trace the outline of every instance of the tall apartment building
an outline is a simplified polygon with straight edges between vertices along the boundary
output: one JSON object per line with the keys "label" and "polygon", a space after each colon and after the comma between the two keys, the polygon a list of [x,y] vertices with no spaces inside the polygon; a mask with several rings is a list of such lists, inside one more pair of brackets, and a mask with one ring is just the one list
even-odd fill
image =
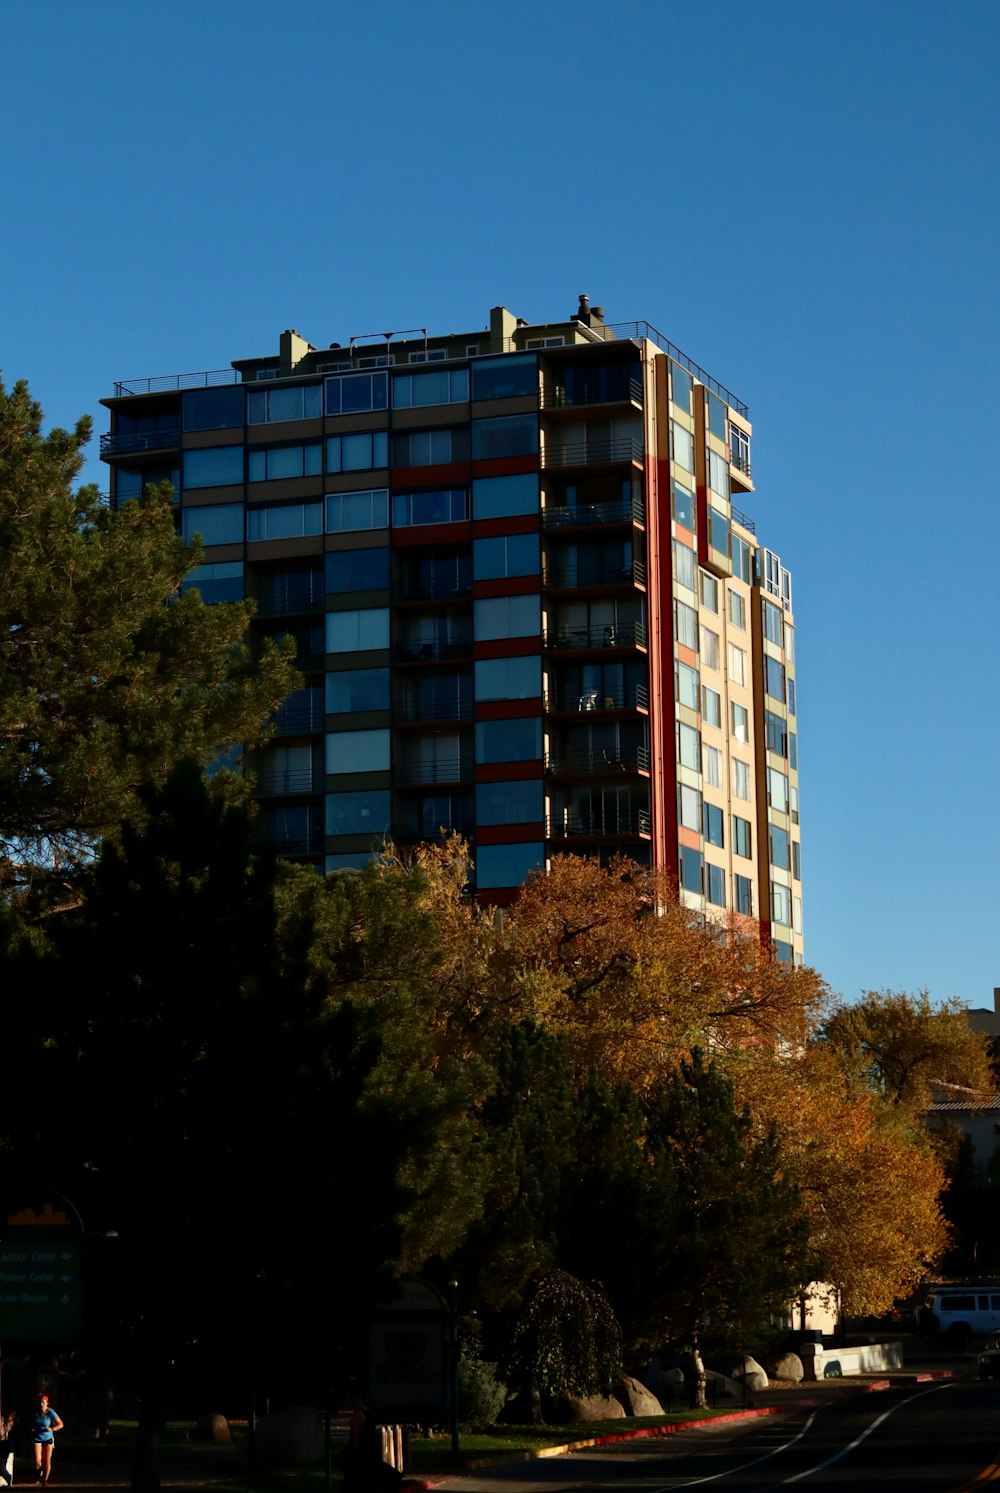
{"label": "tall apartment building", "polygon": [[181,532],[204,538],[204,562],[190,578],[208,600],[255,599],[257,631],[293,635],[305,684],[279,712],[275,742],[255,762],[262,832],[284,850],[331,870],[360,866],[387,835],[404,844],[456,829],[472,843],[479,897],[504,903],[532,869],[565,852],[609,858],[616,850],[677,875],[681,900],[712,915],[750,920],[787,960],[802,959],[795,678],[790,576],[741,508],[752,492],[748,408],[646,323],[612,324],[584,297],[568,320],[532,325],[496,306],[486,329],[439,337],[418,329],[315,348],[291,330],[280,335],[278,355],[238,360],[224,371],[119,382],[108,400],[112,430],[101,440],[116,504],[167,477],[174,483]]}

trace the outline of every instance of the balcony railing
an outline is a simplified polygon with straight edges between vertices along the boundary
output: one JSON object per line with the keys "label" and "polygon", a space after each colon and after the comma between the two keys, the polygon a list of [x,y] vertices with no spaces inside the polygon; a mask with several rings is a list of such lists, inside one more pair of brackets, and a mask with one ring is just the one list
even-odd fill
{"label": "balcony railing", "polygon": [[420,600],[432,600],[437,601],[469,597],[472,588],[471,577],[458,577],[452,575],[437,577],[433,576],[419,580],[409,580],[404,578],[400,587],[400,594],[403,600],[409,601]]}
{"label": "balcony railing", "polygon": [[100,435],[100,453],[102,457],[116,455],[151,452],[178,447],[181,442],[181,427],[177,425],[150,431],[123,433],[111,432]]}
{"label": "balcony railing", "polygon": [[467,781],[473,777],[473,771],[470,764],[459,759],[442,759],[428,762],[420,761],[397,763],[395,773],[397,783],[401,785],[421,785],[451,783]]}
{"label": "balcony railing", "polygon": [[322,610],[324,603],[324,583],[321,575],[308,575],[290,577],[282,583],[273,583],[263,589],[257,601],[257,617],[284,616]]}
{"label": "balcony railing", "polygon": [[540,406],[544,411],[559,408],[575,408],[628,402],[642,406],[644,397],[642,381],[632,378],[626,380],[621,380],[617,386],[602,395],[585,391],[574,393],[558,383],[546,389],[543,384],[540,399]]}
{"label": "balcony railing", "polygon": [[543,528],[574,526],[578,527],[617,524],[632,522],[642,524],[645,520],[645,507],[641,498],[616,500],[600,503],[586,503],[571,505],[552,505],[541,508],[541,519]]}
{"label": "balcony railing", "polygon": [[596,750],[573,750],[553,753],[546,760],[546,768],[553,773],[576,775],[618,775],[625,772],[649,772],[649,752],[645,746],[620,750],[612,748]]}
{"label": "balcony railing", "polygon": [[746,531],[752,534],[756,533],[755,521],[738,509],[733,505],[731,505],[731,513],[732,521],[741,527]]}
{"label": "balcony railing", "polygon": [[546,835],[551,839],[581,837],[589,838],[616,837],[631,835],[650,835],[650,816],[648,810],[635,809],[629,813],[581,814],[566,811],[550,815],[546,822]]}
{"label": "balcony railing", "polygon": [[299,735],[322,730],[325,720],[323,693],[320,689],[308,691],[308,696],[294,695],[279,708],[274,717],[275,732],[278,736]]}
{"label": "balcony railing", "polygon": [[415,639],[400,641],[395,644],[395,656],[398,661],[409,662],[428,662],[469,657],[472,651],[472,639],[471,635],[460,638],[423,640]]}
{"label": "balcony railing", "polygon": [[543,584],[554,589],[588,589],[592,587],[636,584],[645,584],[646,574],[644,563],[636,558],[631,565],[616,566],[612,564],[594,565],[586,562],[561,559],[557,556],[550,558],[543,575]]}
{"label": "balcony railing", "polygon": [[475,824],[471,816],[444,816],[449,822],[435,824],[433,829],[423,826],[418,826],[404,822],[396,835],[400,843],[407,844],[436,841],[445,835],[456,834],[465,840],[470,840],[475,831]]}
{"label": "balcony railing", "polygon": [[646,647],[647,640],[645,624],[636,623],[610,624],[565,628],[546,635],[546,646],[559,648]]}
{"label": "balcony railing", "polygon": [[184,373],[116,381],[114,387],[116,397],[129,396],[159,392],[201,388],[219,385],[236,384],[242,381],[239,372],[231,368],[188,373]]}
{"label": "balcony railing", "polygon": [[313,783],[312,769],[309,767],[296,769],[264,769],[257,774],[257,792],[264,796],[308,793],[312,791]]}
{"label": "balcony railing", "polygon": [[471,691],[446,698],[418,699],[403,699],[397,706],[397,719],[406,722],[431,722],[471,720],[473,713],[473,701]]}
{"label": "balcony railing", "polygon": [[638,341],[649,340],[694,376],[696,380],[716,394],[745,419],[749,413],[747,405],[709,375],[705,371],[650,324],[644,321],[631,322],[608,324],[605,330],[612,333],[616,338],[627,338]]}
{"label": "balcony railing", "polygon": [[644,454],[642,441],[634,437],[620,436],[609,439],[597,439],[563,444],[548,441],[542,451],[542,468],[561,468],[625,462],[642,463]]}
{"label": "balcony railing", "polygon": [[644,683],[621,687],[611,687],[578,691],[565,688],[549,691],[545,697],[546,710],[558,712],[587,712],[628,709],[648,709],[648,688]]}

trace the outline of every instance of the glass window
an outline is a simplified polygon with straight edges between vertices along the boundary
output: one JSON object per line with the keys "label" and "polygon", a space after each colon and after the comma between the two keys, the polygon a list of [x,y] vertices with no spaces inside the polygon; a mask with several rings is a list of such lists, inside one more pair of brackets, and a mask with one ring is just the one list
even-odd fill
{"label": "glass window", "polygon": [[753,884],[751,878],[735,874],[734,879],[734,906],[737,913],[747,916],[753,916]]}
{"label": "glass window", "polygon": [[724,816],[722,808],[706,801],[703,806],[704,825],[703,832],[705,840],[709,843],[720,848],[724,846]]}
{"label": "glass window", "polygon": [[676,583],[682,585],[692,592],[695,588],[695,552],[690,548],[674,539],[673,546],[675,579]]}
{"label": "glass window", "polygon": [[671,382],[671,396],[673,403],[687,414],[691,413],[692,376],[686,370],[672,360],[670,364]]}
{"label": "glass window", "polygon": [[730,486],[728,461],[726,457],[718,455],[715,451],[709,449],[709,485],[713,491],[728,502],[730,495]]}
{"label": "glass window", "polygon": [[381,548],[332,552],[325,555],[326,569],[326,588],[328,592],[343,593],[388,588],[390,575],[390,551],[386,546]]}
{"label": "glass window", "polygon": [[720,669],[720,658],[719,635],[704,625],[700,627],[701,656],[702,665],[715,671]]}
{"label": "glass window", "polygon": [[708,423],[710,432],[722,442],[726,441],[726,405],[711,391],[706,390],[708,410]]}
{"label": "glass window", "polygon": [[474,602],[475,636],[477,640],[499,639],[514,637],[536,636],[540,634],[541,626],[540,598],[537,594],[479,599]]}
{"label": "glass window", "polygon": [[764,604],[764,629],[766,638],[780,647],[783,643],[783,616],[780,608],[765,599]]}
{"label": "glass window", "polygon": [[467,368],[451,370],[444,369],[394,376],[392,391],[394,408],[413,408],[462,402],[466,402],[469,397],[469,373]]}
{"label": "glass window", "polygon": [[244,389],[239,386],[187,390],[182,398],[183,426],[184,431],[198,431],[242,427],[244,423]]}
{"label": "glass window", "polygon": [[352,653],[387,648],[390,640],[389,608],[372,608],[328,613],[326,617],[326,651],[332,653]]}
{"label": "glass window", "polygon": [[734,576],[747,584],[751,584],[752,576],[752,553],[750,545],[730,530],[730,554]]}
{"label": "glass window", "polygon": [[787,735],[786,724],[784,718],[768,710],[765,716],[765,720],[767,740],[767,750],[783,757],[786,755]]}
{"label": "glass window", "polygon": [[429,466],[468,461],[469,452],[469,431],[464,427],[423,431],[401,432],[393,434],[392,447],[393,465],[399,467]]}
{"label": "glass window", "polygon": [[679,821],[681,826],[700,834],[702,829],[702,796],[700,791],[687,785],[682,784],[678,786],[679,804]]}
{"label": "glass window", "polygon": [[693,435],[677,422],[671,421],[671,431],[673,460],[684,469],[693,473],[695,469],[694,464],[694,452]]}
{"label": "glass window", "polygon": [[680,600],[675,600],[675,619],[677,642],[696,651],[698,638],[697,615],[696,610]]}
{"label": "glass window", "polygon": [[718,614],[719,608],[718,582],[714,577],[703,571],[700,574],[700,596],[702,604],[712,613]]}
{"label": "glass window", "polygon": [[789,730],[787,735],[789,767],[796,771],[798,767],[797,756],[797,736],[795,732]]}
{"label": "glass window", "polygon": [[675,521],[688,529],[693,531],[694,523],[693,517],[694,507],[694,498],[692,493],[678,483],[672,482],[673,510]]}
{"label": "glass window", "polygon": [[386,431],[360,432],[327,438],[327,470],[332,473],[369,470],[388,466],[388,435]]}
{"label": "glass window", "polygon": [[206,545],[243,543],[243,505],[234,503],[189,508],[182,511],[182,532],[184,540],[188,543],[198,533]]}
{"label": "glass window", "polygon": [[749,716],[747,707],[731,701],[731,733],[734,739],[745,743],[749,743]]}
{"label": "glass window", "polygon": [[709,862],[706,865],[706,891],[707,899],[711,904],[722,907],[726,907],[726,877],[724,868]]}
{"label": "glass window", "polygon": [[702,714],[706,724],[721,729],[721,694],[707,686],[702,686]]}
{"label": "glass window", "polygon": [[476,820],[478,825],[500,825],[538,822],[543,819],[544,809],[542,781],[537,779],[478,784],[476,790]]}
{"label": "glass window", "polygon": [[792,677],[787,680],[788,696],[788,709],[790,717],[796,715],[796,702],[795,681]]}
{"label": "glass window", "polygon": [[534,697],[541,694],[541,660],[538,655],[476,660],[475,665],[475,693],[477,701],[490,700],[510,700]]}
{"label": "glass window", "polygon": [[199,590],[204,601],[211,604],[243,600],[244,594],[244,569],[242,560],[201,565],[192,569],[181,583],[181,592],[194,588]]}
{"label": "glass window", "polygon": [[224,485],[242,484],[244,463],[242,446],[228,446],[188,451],[183,454],[183,475],[182,486],[187,489]]}
{"label": "glass window", "polygon": [[475,460],[493,459],[532,454],[538,451],[538,419],[534,414],[473,420],[472,425],[472,455]]}
{"label": "glass window", "polygon": [[389,804],[390,796],[388,790],[363,790],[361,791],[333,793],[326,795],[326,833],[330,836],[362,833],[383,834],[389,829]]}
{"label": "glass window", "polygon": [[327,415],[362,413],[386,409],[388,384],[386,371],[372,373],[364,372],[329,377],[325,381],[325,405]]}
{"label": "glass window", "polygon": [[388,528],[388,493],[386,489],[379,489],[326,495],[326,532],[332,533]]}
{"label": "glass window", "polygon": [[733,815],[733,847],[734,853],[748,859],[752,857],[752,828],[750,820]]}
{"label": "glass window", "polygon": [[279,504],[247,511],[247,541],[252,542],[317,535],[322,533],[322,504],[318,502],[307,504]]}
{"label": "glass window", "polygon": [[677,662],[675,666],[677,681],[677,695],[679,703],[697,711],[700,705],[699,677],[696,671],[683,663]]}
{"label": "glass window", "polygon": [[322,413],[322,387],[319,383],[298,385],[288,385],[280,384],[266,389],[250,391],[248,395],[248,423],[259,424],[319,417]]}
{"label": "glass window", "polygon": [[708,786],[722,787],[721,768],[721,752],[716,748],[703,743],[702,748],[702,766],[703,776]]}
{"label": "glass window", "polygon": [[728,613],[731,624],[741,630],[746,630],[746,606],[744,596],[732,589],[728,589]]}
{"label": "glass window", "polygon": [[532,871],[540,869],[544,859],[544,846],[539,842],[500,845],[479,845],[475,852],[476,881],[478,888],[520,886]]}
{"label": "glass window", "polygon": [[704,889],[704,859],[701,853],[687,847],[680,847],[680,881],[683,889],[701,895]]}
{"label": "glass window", "polygon": [[768,801],[769,805],[778,812],[788,813],[788,779],[785,774],[772,768],[767,768]]}
{"label": "glass window", "polygon": [[743,800],[749,800],[750,795],[749,776],[749,764],[734,757],[731,762],[733,796]]}
{"label": "glass window", "polygon": [[708,510],[709,522],[709,536],[711,547],[723,555],[730,555],[730,536],[729,521],[726,516],[710,506]]}
{"label": "glass window", "polygon": [[327,714],[335,714],[388,709],[390,696],[390,672],[388,668],[328,672],[325,676]]}
{"label": "glass window", "polygon": [[147,486],[169,481],[174,489],[173,502],[178,503],[181,484],[181,472],[179,467],[152,466],[129,470],[118,467],[114,471],[114,497],[116,508],[128,500],[140,500]]}
{"label": "glass window", "polygon": [[324,865],[325,873],[329,875],[344,871],[361,870],[375,859],[374,855],[370,852],[359,851],[357,852],[330,854],[325,857]]}
{"label": "glass window", "polygon": [[734,644],[729,642],[728,649],[729,675],[731,682],[744,687],[748,683],[746,668],[746,652]]}
{"label": "glass window", "polygon": [[792,863],[792,871],[793,879],[801,881],[800,853],[800,842],[793,840],[791,841]]}
{"label": "glass window", "polygon": [[701,754],[700,732],[684,723],[678,723],[678,759],[681,765],[690,768],[696,772],[700,770]]}
{"label": "glass window", "polygon": [[785,699],[785,670],[782,664],[769,655],[765,655],[765,687],[767,695],[783,703]]}
{"label": "glass window", "polygon": [[790,890],[777,882],[771,881],[771,913],[773,921],[782,925],[791,926]]}
{"label": "glass window", "polygon": [[473,483],[473,517],[480,519],[536,514],[539,509],[539,488],[537,473],[526,473],[506,476],[475,479]]}
{"label": "glass window", "polygon": [[540,538],[536,533],[493,537],[475,540],[473,546],[474,573],[477,580],[506,578],[513,576],[538,575],[540,570]]}
{"label": "glass window", "polygon": [[472,364],[472,399],[477,400],[529,396],[537,393],[538,386],[537,361],[534,355],[516,354],[492,358]]}
{"label": "glass window", "polygon": [[357,730],[329,733],[326,737],[326,773],[332,775],[360,772],[388,770],[390,765],[390,731],[386,728],[367,730]]}
{"label": "glass window", "polygon": [[769,842],[769,856],[771,865],[779,869],[790,870],[790,837],[788,832],[772,824],[768,826]]}
{"label": "glass window", "polygon": [[459,521],[468,519],[468,491],[464,488],[449,488],[407,493],[394,494],[392,502],[392,520],[394,528]]}
{"label": "glass window", "polygon": [[250,482],[290,479],[322,474],[322,446],[319,442],[306,445],[296,445],[270,448],[250,451],[248,459],[248,478]]}
{"label": "glass window", "polygon": [[542,738],[541,719],[537,717],[480,722],[476,724],[476,761],[483,764],[513,761],[530,761],[542,759]]}

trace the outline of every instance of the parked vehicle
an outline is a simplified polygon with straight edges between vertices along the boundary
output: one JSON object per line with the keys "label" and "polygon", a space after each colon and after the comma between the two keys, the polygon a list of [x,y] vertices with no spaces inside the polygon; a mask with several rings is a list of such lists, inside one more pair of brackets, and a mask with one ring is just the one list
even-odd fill
{"label": "parked vehicle", "polygon": [[987,1343],[979,1355],[977,1364],[978,1376],[981,1381],[1000,1377],[1000,1336],[994,1336]]}
{"label": "parked vehicle", "polygon": [[918,1315],[920,1328],[926,1332],[939,1332],[953,1339],[964,1339],[973,1334],[1000,1333],[1000,1284],[987,1285],[942,1286],[931,1289]]}

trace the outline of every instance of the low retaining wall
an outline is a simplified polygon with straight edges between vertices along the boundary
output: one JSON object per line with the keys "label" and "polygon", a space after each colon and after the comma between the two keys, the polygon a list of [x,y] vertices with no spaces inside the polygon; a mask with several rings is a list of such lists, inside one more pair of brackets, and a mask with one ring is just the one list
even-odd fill
{"label": "low retaining wall", "polygon": [[834,1377],[844,1377],[901,1368],[903,1364],[902,1344],[898,1342],[886,1342],[842,1348],[827,1348],[814,1344],[804,1344],[798,1349],[806,1379],[817,1380]]}

